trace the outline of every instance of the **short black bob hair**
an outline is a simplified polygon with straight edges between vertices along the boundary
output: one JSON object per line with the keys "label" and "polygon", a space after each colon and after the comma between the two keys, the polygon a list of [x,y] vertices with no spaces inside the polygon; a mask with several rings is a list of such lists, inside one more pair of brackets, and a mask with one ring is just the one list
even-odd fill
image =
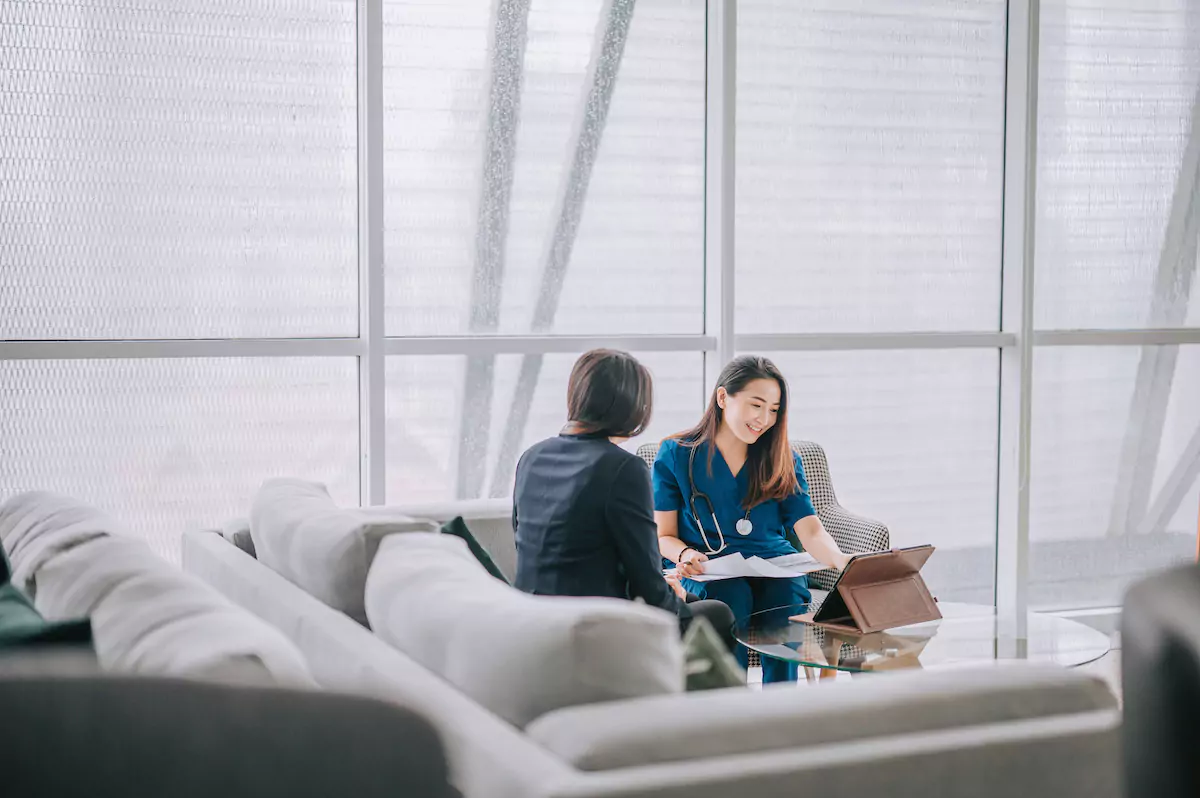
{"label": "short black bob hair", "polygon": [[574,365],[568,384],[568,414],[569,422],[565,431],[574,434],[629,438],[635,437],[644,432],[650,421],[652,410],[652,379],[648,370],[631,355],[625,352],[607,349],[595,349],[583,354]]}

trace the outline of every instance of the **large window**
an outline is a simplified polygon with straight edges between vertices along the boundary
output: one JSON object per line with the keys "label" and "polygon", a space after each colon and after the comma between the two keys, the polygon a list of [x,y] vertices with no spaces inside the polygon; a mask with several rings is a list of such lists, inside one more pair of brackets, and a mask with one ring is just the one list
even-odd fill
{"label": "large window", "polygon": [[[737,170],[737,330],[744,333],[859,332],[998,330],[999,321],[1003,171],[1005,64],[1005,3],[873,0],[848,5],[824,0],[744,0],[738,3]],[[928,301],[937,295],[954,297],[954,301]]]}
{"label": "large window", "polygon": [[[1034,391],[1031,536],[1032,599],[1047,605],[1117,604],[1132,576],[1195,555],[1200,484],[1196,478],[1200,462],[1200,347],[1081,346],[1039,348],[1035,360]],[[1162,386],[1146,376],[1145,362],[1169,363],[1176,376]]]}
{"label": "large window", "polygon": [[0,361],[0,491],[5,495],[27,490],[54,490],[94,503],[106,509],[168,557],[178,556],[178,538],[184,530],[216,525],[229,518],[247,515],[256,488],[266,477],[293,474],[324,482],[339,501],[352,502],[357,499],[357,380],[354,358],[223,358],[20,360]]}
{"label": "large window", "polygon": [[940,598],[979,601],[1016,594],[1033,607],[1113,606],[1134,576],[1194,555],[1200,491],[1200,291],[1195,285],[1200,217],[1200,4],[1193,0],[862,0],[453,0],[291,0],[248,9],[236,2],[123,3],[116,8],[0,0],[0,109],[0,496],[36,487],[69,493],[106,508],[172,558],[182,531],[243,514],[262,479],[286,474],[324,482],[340,502],[392,503],[508,496],[520,451],[565,423],[565,381],[578,352],[599,344],[631,350],[656,377],[654,424],[637,446],[695,422],[725,356],[755,351],[776,359],[794,388],[791,436],[822,443],[843,505],[888,523],[896,545],[936,544],[926,575]]}
{"label": "large window", "polygon": [[1195,202],[1197,187],[1197,92],[1200,88],[1200,4],[1192,0],[1107,0],[1103,2],[1043,1],[1038,96],[1039,119],[1036,323],[1040,328],[1095,329],[1200,326],[1200,289],[1193,290],[1197,233]]}
{"label": "large window", "polygon": [[355,3],[297,0],[265,6],[203,0],[102,4],[5,2],[0,3],[0,47],[3,51],[0,214],[0,339],[127,339],[354,336],[357,324],[355,196]]}
{"label": "large window", "polygon": [[518,334],[697,334],[703,331],[705,68],[705,7],[695,0],[640,0],[633,2],[526,0],[426,3],[385,0],[383,53],[386,202],[387,334],[399,336]]}
{"label": "large window", "polygon": [[[1155,567],[1196,556],[1200,488],[1200,347],[1177,344],[1200,343],[1200,288],[1195,287],[1200,212],[1200,4],[1191,0],[1104,0],[1042,2],[1038,95],[1037,211],[1034,319],[1038,329],[1097,331],[1043,335],[1044,343],[1074,342],[1082,346],[1040,347],[1034,352],[1031,489],[1031,601],[1050,606],[1118,604],[1130,579]],[[1167,328],[1176,332],[1148,342],[1138,328]]]}

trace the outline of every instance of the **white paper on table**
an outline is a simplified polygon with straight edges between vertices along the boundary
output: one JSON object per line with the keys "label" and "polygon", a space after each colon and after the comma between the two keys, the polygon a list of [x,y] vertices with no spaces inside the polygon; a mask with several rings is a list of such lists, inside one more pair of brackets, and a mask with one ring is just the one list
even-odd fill
{"label": "white paper on table", "polygon": [[[766,559],[755,557],[745,558],[739,552],[724,556],[711,558],[704,563],[705,572],[699,576],[687,577],[697,582],[705,582],[740,577],[793,578],[828,568],[807,553],[797,553]],[[665,574],[676,575],[678,569],[671,569]]]}

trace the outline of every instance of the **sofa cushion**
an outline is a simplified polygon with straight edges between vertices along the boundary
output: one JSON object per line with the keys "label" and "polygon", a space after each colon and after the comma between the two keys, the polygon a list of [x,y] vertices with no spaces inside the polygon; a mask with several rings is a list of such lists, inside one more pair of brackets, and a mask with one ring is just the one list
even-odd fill
{"label": "sofa cushion", "polygon": [[10,578],[15,585],[36,601],[36,586],[33,577],[42,566],[61,553],[89,540],[105,536],[115,527],[109,518],[91,507],[53,493],[35,491],[14,496],[0,505],[0,541],[11,561]]}
{"label": "sofa cushion", "polygon": [[[99,665],[110,671],[187,676],[243,675],[256,670],[265,681],[293,685],[313,684],[301,654],[282,633],[224,598],[213,588],[155,555],[144,541],[119,535],[119,527],[100,512],[67,498],[46,492],[19,495],[0,507],[0,533],[23,544],[13,550],[14,574],[26,574],[37,609],[48,619],[90,617]],[[34,559],[33,565],[23,560],[24,556]]]}
{"label": "sofa cushion", "polygon": [[[796,689],[794,685],[766,685],[759,693],[736,688],[687,694],[686,698],[663,696],[564,709],[544,715],[526,729],[530,737],[580,769],[594,771],[800,747],[1114,708],[1117,702],[1102,679],[1051,665],[1007,663],[956,670],[889,672],[851,681],[841,680],[808,689]],[[662,719],[678,719],[686,725],[670,733]]]}
{"label": "sofa cushion", "polygon": [[345,613],[361,623],[367,623],[363,597],[368,570],[382,538],[393,533],[437,530],[435,522],[415,519],[397,512],[376,509],[369,513],[357,508],[342,508],[336,505],[323,484],[296,479],[273,479],[262,485],[253,502],[250,520],[251,535],[258,560],[331,607]]}
{"label": "sofa cushion", "polygon": [[367,615],[376,634],[501,717],[520,727],[550,710],[600,701],[679,692],[683,689],[683,660],[676,617],[661,610],[618,599],[531,596],[490,577],[460,539],[440,534],[409,534],[385,539],[372,566],[366,589]]}

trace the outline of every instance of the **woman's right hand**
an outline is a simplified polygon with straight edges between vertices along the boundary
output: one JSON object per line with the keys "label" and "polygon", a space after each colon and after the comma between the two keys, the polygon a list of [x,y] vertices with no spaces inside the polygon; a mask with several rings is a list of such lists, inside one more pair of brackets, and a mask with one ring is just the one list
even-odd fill
{"label": "woman's right hand", "polygon": [[679,559],[677,570],[680,576],[689,577],[699,575],[705,572],[703,563],[709,559],[705,554],[691,548],[687,548],[682,553]]}

